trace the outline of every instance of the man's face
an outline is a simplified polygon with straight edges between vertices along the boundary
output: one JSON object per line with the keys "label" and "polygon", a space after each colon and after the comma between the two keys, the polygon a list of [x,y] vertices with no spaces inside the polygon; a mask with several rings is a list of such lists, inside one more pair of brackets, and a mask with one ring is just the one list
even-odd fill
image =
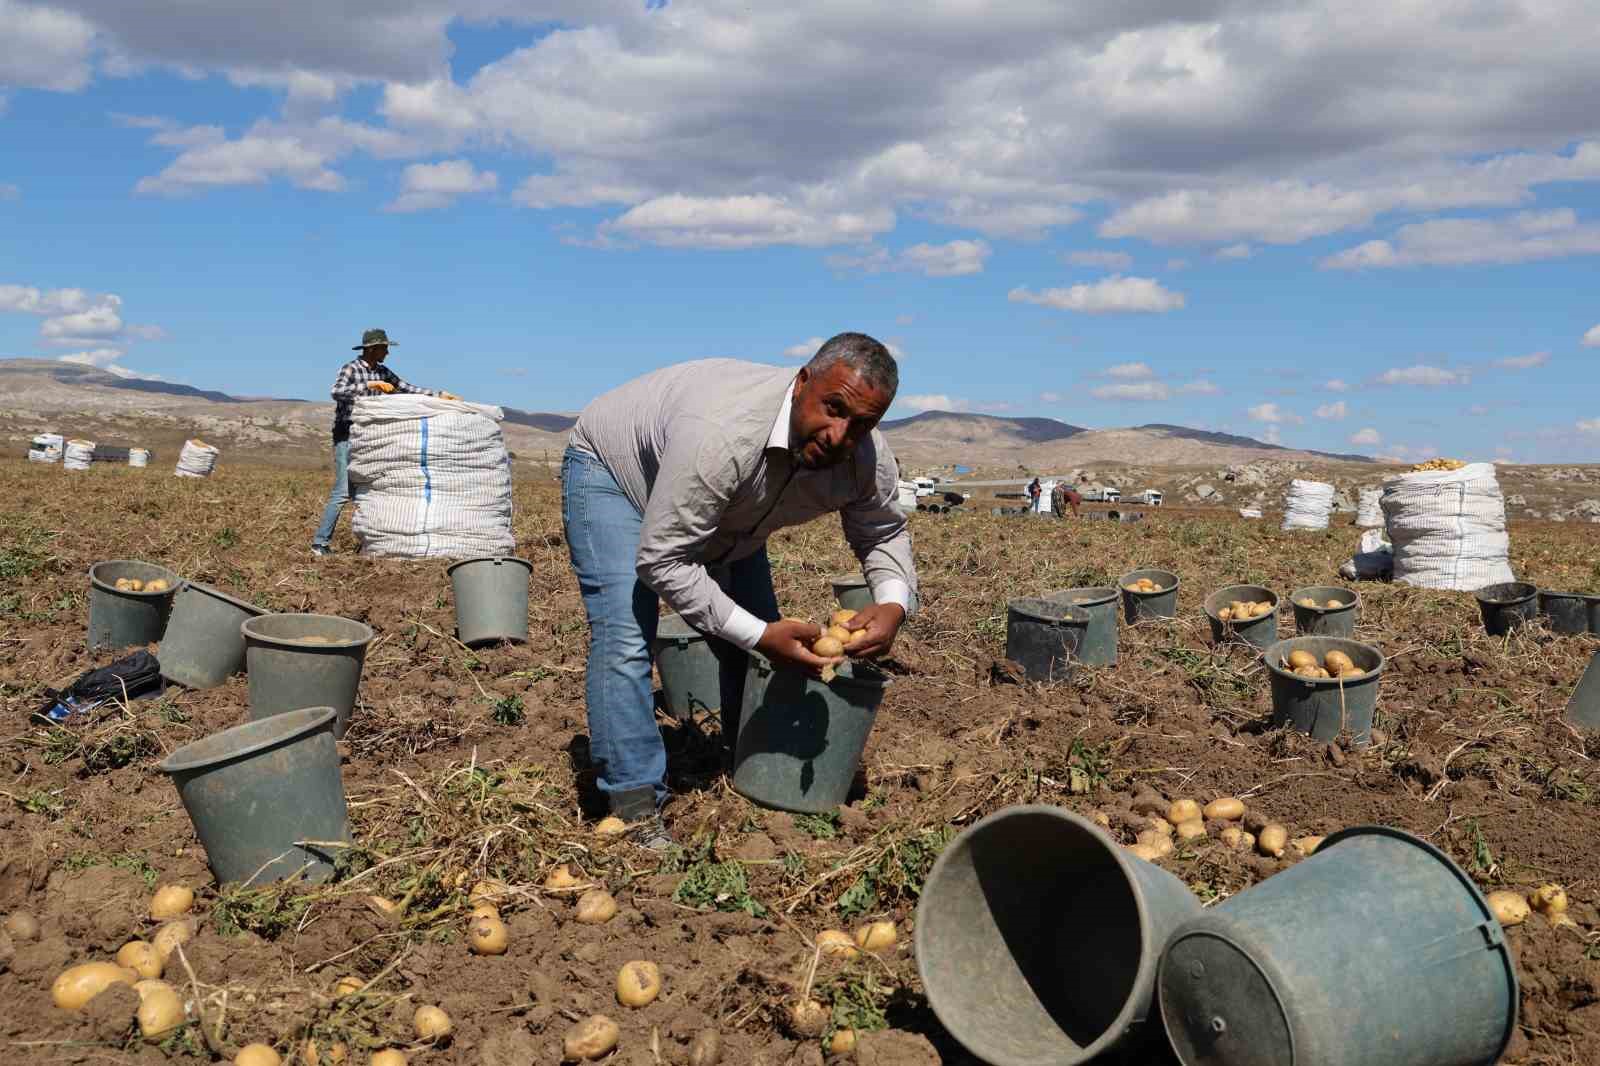
{"label": "man's face", "polygon": [[385,345],[376,345],[365,348],[363,352],[363,358],[373,363],[382,363],[385,359],[388,353],[388,347]]}
{"label": "man's face", "polygon": [[842,463],[852,455],[858,443],[878,424],[892,401],[892,396],[865,383],[858,372],[844,363],[836,363],[817,375],[802,369],[796,381],[791,410],[790,432],[791,452],[799,464],[809,469],[827,468]]}

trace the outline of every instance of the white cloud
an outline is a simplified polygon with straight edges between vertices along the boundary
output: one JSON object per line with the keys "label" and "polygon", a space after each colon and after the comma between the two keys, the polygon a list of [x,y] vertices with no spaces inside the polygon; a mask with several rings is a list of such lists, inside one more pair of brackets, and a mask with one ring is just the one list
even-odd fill
{"label": "white cloud", "polygon": [[827,261],[833,269],[874,274],[889,272],[917,272],[930,277],[952,277],[981,273],[992,250],[988,242],[981,240],[955,240],[940,245],[921,243],[905,249],[896,255],[880,247],[873,248],[861,255],[843,255],[830,257]]}
{"label": "white cloud", "polygon": [[956,411],[965,407],[964,403],[946,394],[912,394],[908,395],[897,395],[894,406],[917,412],[933,410],[944,411]]}
{"label": "white cloud", "polygon": [[1507,369],[1530,369],[1539,367],[1548,363],[1550,356],[1549,351],[1538,351],[1527,355],[1504,358],[1494,361],[1494,366]]}
{"label": "white cloud", "polygon": [[162,340],[167,335],[160,326],[127,324],[121,316],[122,298],[116,294],[92,292],[77,288],[44,290],[31,286],[0,284],[0,312],[26,313],[42,317],[40,336],[45,344],[64,347],[82,346],[102,350],[109,344],[140,340]]}
{"label": "white cloud", "polygon": [[50,343],[78,344],[87,338],[112,338],[123,332],[124,324],[119,311],[121,300],[114,296],[106,296],[101,303],[81,311],[46,318],[40,328],[41,335]]}
{"label": "white cloud", "polygon": [[1041,402],[1049,404],[1056,404],[1062,402],[1064,398],[1062,394],[1051,391],[1041,392],[1039,396]]}
{"label": "white cloud", "polygon": [[1218,249],[1214,254],[1215,259],[1226,261],[1231,260],[1246,260],[1253,256],[1255,250],[1247,243],[1234,243]]}
{"label": "white cloud", "polygon": [[1281,409],[1277,403],[1267,402],[1248,408],[1247,413],[1252,420],[1270,424],[1301,424],[1304,420],[1301,416]]}
{"label": "white cloud", "polygon": [[1362,429],[1351,435],[1348,439],[1351,445],[1368,447],[1379,446],[1382,441],[1382,435],[1374,428],[1368,427]]}
{"label": "white cloud", "polygon": [[100,348],[68,354],[58,357],[61,362],[85,365],[104,369],[108,369],[120,359],[126,352],[120,348]]}
{"label": "white cloud", "polygon": [[[21,188],[17,185],[13,183],[0,183],[0,201],[11,201],[20,200],[22,193]],[[0,107],[0,113],[3,113],[3,107]]]}
{"label": "white cloud", "polygon": [[783,354],[788,357],[799,359],[810,359],[820,348],[825,342],[825,338],[814,336],[804,341],[786,348]]}
{"label": "white cloud", "polygon": [[1330,420],[1341,420],[1347,417],[1348,411],[1346,403],[1342,400],[1331,404],[1322,405],[1316,408],[1315,414],[1319,419]]}
{"label": "white cloud", "polygon": [[95,31],[89,20],[59,8],[14,0],[0,0],[0,88],[9,86],[59,91],[77,91],[88,85],[92,77],[91,60]]}
{"label": "white cloud", "polygon": [[1260,439],[1265,443],[1276,445],[1282,445],[1282,438],[1280,426],[1276,424],[1270,424],[1261,434]]}
{"label": "white cloud", "polygon": [[1342,393],[1351,391],[1351,386],[1346,382],[1340,379],[1330,379],[1323,384],[1322,388],[1327,391]]}
{"label": "white cloud", "polygon": [[185,129],[159,118],[144,117],[139,124],[156,130],[150,143],[183,149],[175,159],[155,175],[138,180],[135,193],[180,196],[218,187],[265,184],[282,179],[299,188],[336,193],[346,188],[346,179],[330,165],[356,152],[387,160],[424,154],[425,144],[408,135],[327,115],[313,121],[259,121],[237,139],[229,139],[216,127],[192,127]]}
{"label": "white cloud", "polygon": [[1114,275],[1099,282],[1047,289],[1036,294],[1025,287],[1013,288],[1007,296],[1011,302],[1029,303],[1061,310],[1091,314],[1144,312],[1149,313],[1164,313],[1185,307],[1185,295],[1163,288],[1155,279]]}
{"label": "white cloud", "polygon": [[1222,389],[1214,383],[1206,379],[1198,379],[1184,384],[1177,390],[1180,394],[1199,395],[1218,395],[1222,393]]}
{"label": "white cloud", "polygon": [[1067,253],[1063,257],[1066,262],[1072,265],[1092,267],[1113,271],[1127,270],[1133,263],[1133,257],[1127,253],[1103,250],[1081,250]]}
{"label": "white cloud", "polygon": [[1586,347],[1600,347],[1600,323],[1595,326],[1590,328],[1584,335],[1582,339],[1582,344]]}
{"label": "white cloud", "polygon": [[1595,419],[1579,420],[1576,424],[1576,428],[1579,432],[1588,434],[1589,433],[1600,434],[1600,417]]}
{"label": "white cloud", "polygon": [[1543,212],[1524,212],[1493,218],[1444,218],[1401,226],[1392,240],[1371,240],[1327,258],[1319,265],[1331,269],[1359,269],[1435,265],[1505,264],[1600,253],[1600,224],[1580,223],[1574,210],[1564,208]]}
{"label": "white cloud", "polygon": [[1429,387],[1440,387],[1465,385],[1470,383],[1470,373],[1466,371],[1459,371],[1419,364],[1409,367],[1388,369],[1376,379],[1378,384]]}
{"label": "white cloud", "polygon": [[1154,371],[1144,362],[1129,362],[1110,366],[1102,371],[1103,376],[1127,380],[1140,380],[1154,377]]}
{"label": "white cloud", "polygon": [[1146,402],[1167,400],[1170,396],[1170,390],[1165,384],[1157,381],[1144,382],[1099,386],[1091,389],[1090,394],[1097,399],[1119,401]]}
{"label": "white cloud", "polygon": [[692,197],[674,193],[639,204],[603,227],[603,232],[618,233],[666,246],[724,250],[783,245],[814,247],[862,242],[893,228],[896,218],[891,210],[876,210],[863,213],[831,210],[768,195],[741,195],[721,197]]}
{"label": "white cloud", "polygon": [[411,164],[404,168],[400,195],[384,209],[390,212],[403,213],[441,209],[452,205],[459,196],[495,191],[498,186],[498,175],[492,171],[479,171],[467,159],[454,159],[432,164]]}

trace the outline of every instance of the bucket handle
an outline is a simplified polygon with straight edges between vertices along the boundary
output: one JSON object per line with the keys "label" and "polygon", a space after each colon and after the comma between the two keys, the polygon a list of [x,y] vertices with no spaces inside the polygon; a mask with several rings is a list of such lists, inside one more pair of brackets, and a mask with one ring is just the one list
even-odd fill
{"label": "bucket handle", "polygon": [[1503,928],[1498,921],[1490,917],[1473,926],[1438,938],[1430,942],[1413,948],[1410,953],[1416,967],[1422,969],[1436,968],[1473,955],[1485,950],[1493,951],[1505,949],[1505,937]]}

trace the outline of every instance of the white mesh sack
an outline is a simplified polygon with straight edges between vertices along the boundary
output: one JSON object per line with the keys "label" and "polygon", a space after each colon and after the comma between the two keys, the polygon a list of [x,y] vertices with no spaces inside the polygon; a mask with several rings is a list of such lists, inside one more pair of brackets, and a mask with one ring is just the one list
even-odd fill
{"label": "white mesh sack", "polygon": [[195,439],[185,440],[175,471],[175,477],[206,478],[213,472],[219,453],[216,447]]}
{"label": "white mesh sack", "polygon": [[1385,524],[1381,506],[1382,488],[1372,488],[1360,490],[1357,518],[1357,527],[1365,529],[1382,528]]}
{"label": "white mesh sack", "polygon": [[1508,559],[1509,548],[1504,503],[1492,463],[1474,463],[1453,471],[1429,471],[1401,475],[1385,482],[1381,504],[1394,554],[1394,580],[1419,587],[1466,591],[1515,580]]}
{"label": "white mesh sack", "polygon": [[1333,484],[1295,479],[1291,483],[1286,496],[1285,516],[1281,528],[1285,530],[1300,529],[1325,529],[1328,525],[1328,517],[1334,506],[1335,490]]}
{"label": "white mesh sack", "polygon": [[514,550],[510,459],[499,425],[504,415],[500,408],[413,394],[358,397],[352,413],[349,473],[356,509],[351,525],[365,555],[405,558],[447,557],[456,558],[511,554]]}
{"label": "white mesh sack", "polygon": [[28,459],[33,462],[52,463],[62,461],[65,443],[64,438],[58,434],[43,434],[33,436],[28,454]]}
{"label": "white mesh sack", "polygon": [[88,470],[92,464],[95,442],[77,439],[66,441],[63,453],[62,464],[65,469],[74,470]]}

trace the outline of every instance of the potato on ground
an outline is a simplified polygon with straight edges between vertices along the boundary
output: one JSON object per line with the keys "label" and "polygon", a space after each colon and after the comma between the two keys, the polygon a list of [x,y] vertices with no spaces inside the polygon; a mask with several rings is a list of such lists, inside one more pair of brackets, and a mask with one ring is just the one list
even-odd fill
{"label": "potato on ground", "polygon": [[568,1030],[563,1039],[563,1054],[566,1061],[592,1061],[605,1056],[617,1046],[620,1036],[620,1028],[617,1023],[602,1015],[594,1015],[578,1023]]}
{"label": "potato on ground", "polygon": [[616,980],[616,995],[618,1002],[625,1006],[636,1008],[646,1006],[659,996],[662,984],[659,967],[653,961],[635,960],[624,964],[619,971]]}

